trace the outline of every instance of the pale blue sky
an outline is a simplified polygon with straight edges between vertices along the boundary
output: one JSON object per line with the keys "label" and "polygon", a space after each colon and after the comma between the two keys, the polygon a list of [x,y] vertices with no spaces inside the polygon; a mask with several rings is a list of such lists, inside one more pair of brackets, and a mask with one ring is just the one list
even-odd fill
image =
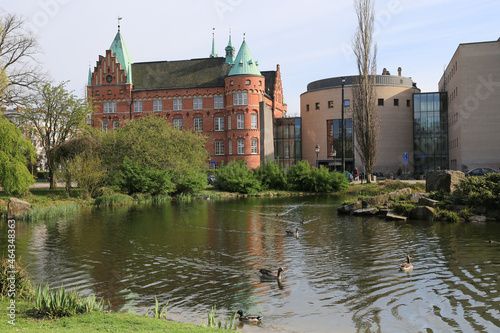
{"label": "pale blue sky", "polygon": [[[146,0],[140,1],[118,0],[22,0],[0,5],[6,11],[23,15],[38,36],[43,53],[40,57],[42,64],[56,82],[70,80],[69,88],[83,98],[90,63],[92,67],[110,45],[117,31],[117,16],[122,17],[121,32],[135,62],[189,59],[207,57],[211,51],[212,28],[215,28],[215,42],[219,56],[223,56],[231,28],[233,45],[238,49],[245,33],[247,43],[261,70],[274,70],[280,63],[284,90],[290,116],[299,115],[300,94],[304,93],[309,82],[329,77],[357,74],[350,42],[357,26],[352,0],[263,1],[223,0]],[[460,43],[497,40],[500,36],[500,0],[377,0],[375,5],[376,15],[376,41],[378,45],[378,74],[385,67],[393,74],[397,74],[397,68],[402,66],[402,75],[412,77],[422,91],[436,91],[440,76]]]}

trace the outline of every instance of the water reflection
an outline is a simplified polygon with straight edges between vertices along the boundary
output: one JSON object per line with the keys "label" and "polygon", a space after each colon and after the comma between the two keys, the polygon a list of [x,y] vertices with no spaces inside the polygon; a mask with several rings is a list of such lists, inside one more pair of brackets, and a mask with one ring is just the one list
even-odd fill
{"label": "water reflection", "polygon": [[[170,203],[160,206],[142,206],[85,212],[71,219],[32,225],[18,224],[18,253],[31,265],[27,268],[36,281],[48,281],[53,288],[62,285],[77,289],[84,293],[93,292],[110,300],[114,310],[133,311],[142,314],[154,305],[155,295],[162,304],[169,301],[168,318],[200,324],[214,304],[224,318],[241,309],[248,313],[265,315],[260,325],[243,325],[241,330],[250,332],[269,331],[297,332],[416,331],[493,331],[500,327],[500,315],[497,304],[500,300],[500,286],[498,281],[500,244],[486,242],[490,238],[500,240],[500,224],[452,224],[411,221],[406,223],[337,215],[336,210],[339,200],[332,197],[296,197],[292,198],[256,198],[228,201],[196,201],[192,203]],[[281,282],[261,280],[258,270],[264,268],[275,270],[281,266],[285,268]],[[413,259],[414,271],[400,272],[399,266],[408,253]],[[299,237],[286,237],[285,230],[292,230],[301,227]]]}

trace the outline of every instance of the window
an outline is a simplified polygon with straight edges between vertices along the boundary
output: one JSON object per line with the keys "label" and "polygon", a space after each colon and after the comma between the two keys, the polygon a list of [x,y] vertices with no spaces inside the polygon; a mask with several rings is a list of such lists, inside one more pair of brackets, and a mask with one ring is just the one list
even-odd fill
{"label": "window", "polygon": [[251,81],[250,80],[246,80],[246,85],[250,85],[251,83]]}
{"label": "window", "polygon": [[344,107],[350,107],[350,100],[349,99],[345,99],[344,102]]}
{"label": "window", "polygon": [[153,111],[162,111],[162,100],[160,99],[155,99],[153,102]]}
{"label": "window", "polygon": [[181,130],[183,125],[183,119],[181,118],[175,118],[173,121],[173,125],[175,129],[177,129]]}
{"label": "window", "polygon": [[378,106],[383,106],[384,104],[384,99],[380,98],[378,100]]}
{"label": "window", "polygon": [[256,129],[258,128],[257,124],[258,126],[257,119],[257,114],[251,114],[251,129]]}
{"label": "window", "polygon": [[233,86],[234,84],[234,82],[232,81],[230,81],[230,86]]}
{"label": "window", "polygon": [[134,112],[141,112],[143,111],[142,106],[142,101],[134,101]]}
{"label": "window", "polygon": [[199,118],[194,118],[194,131],[197,132],[202,132],[203,130],[203,118],[201,117],[197,117]]}
{"label": "window", "polygon": [[262,86],[262,81],[259,81],[258,84],[260,86]]}
{"label": "window", "polygon": [[406,104],[407,107],[411,107],[411,103],[410,99],[407,99]]}
{"label": "window", "polygon": [[224,107],[223,96],[214,96],[214,109],[223,109]]}
{"label": "window", "polygon": [[287,145],[285,147],[285,158],[290,158],[290,147],[291,146]]}
{"label": "window", "polygon": [[182,98],[174,98],[173,101],[173,108],[174,112],[176,110],[182,110]]}
{"label": "window", "polygon": [[334,105],[333,101],[328,101],[328,108],[333,108],[334,106]]}
{"label": "window", "polygon": [[306,111],[309,111],[309,104],[307,104],[306,107]]}
{"label": "window", "polygon": [[193,100],[193,109],[195,110],[199,110],[203,109],[203,98],[201,97],[194,97]]}
{"label": "window", "polygon": [[237,114],[237,129],[243,129],[244,127],[244,114]]}
{"label": "window", "polygon": [[224,155],[225,148],[224,145],[224,141],[216,141],[215,144],[215,155]]}
{"label": "window", "polygon": [[231,125],[231,115],[228,115],[228,130],[231,130],[232,126]]}
{"label": "window", "polygon": [[289,126],[285,126],[285,133],[284,135],[286,139],[287,137],[287,140],[290,136],[290,130]]}
{"label": "window", "polygon": [[232,141],[230,138],[228,141],[228,154],[231,155],[232,155]]}
{"label": "window", "polygon": [[107,132],[108,126],[108,122],[107,120],[103,120],[102,125],[102,130],[105,134]]}
{"label": "window", "polygon": [[315,109],[318,110],[320,109],[320,104],[321,103],[317,102],[315,104]]}
{"label": "window", "polygon": [[256,138],[252,138],[251,143],[251,153],[253,154],[257,154],[258,150],[258,139]]}
{"label": "window", "polygon": [[248,93],[246,92],[239,92],[233,94],[233,105],[248,105]]}
{"label": "window", "polygon": [[119,122],[118,120],[114,120],[113,123],[113,130],[119,128]]}
{"label": "window", "polygon": [[104,108],[103,112],[106,113],[116,113],[117,111],[117,105],[116,101],[112,101],[110,102],[104,102]]}
{"label": "window", "polygon": [[214,130],[217,131],[223,131],[224,129],[224,117],[215,117],[214,120]]}
{"label": "window", "polygon": [[394,99],[394,106],[399,106],[399,99]]}
{"label": "window", "polygon": [[237,153],[240,154],[244,154],[245,152],[245,148],[244,139],[238,139],[237,142],[237,149],[238,149]]}

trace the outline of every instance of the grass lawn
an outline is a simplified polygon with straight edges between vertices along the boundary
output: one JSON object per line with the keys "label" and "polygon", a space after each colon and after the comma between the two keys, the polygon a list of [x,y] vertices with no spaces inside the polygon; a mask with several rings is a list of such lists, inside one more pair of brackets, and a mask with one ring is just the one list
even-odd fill
{"label": "grass lawn", "polygon": [[0,300],[0,306],[3,314],[0,323],[0,332],[16,331],[35,332],[124,332],[193,332],[197,333],[214,332],[229,332],[231,331],[204,327],[198,325],[182,323],[160,319],[155,319],[128,313],[119,313],[97,312],[66,317],[55,319],[37,319],[29,316],[27,311],[33,307],[32,303],[20,300],[16,300],[16,310],[15,327],[8,323],[9,319],[6,310],[9,303],[9,298]]}

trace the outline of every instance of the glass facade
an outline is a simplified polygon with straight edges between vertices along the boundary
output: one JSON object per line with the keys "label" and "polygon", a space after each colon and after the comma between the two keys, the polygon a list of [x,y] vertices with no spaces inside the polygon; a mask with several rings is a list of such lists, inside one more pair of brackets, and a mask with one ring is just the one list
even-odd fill
{"label": "glass facade", "polygon": [[302,153],[301,146],[302,148],[301,131],[301,117],[295,117],[293,118],[274,118],[274,143],[275,159],[279,161],[280,164],[287,168],[292,166],[302,159]]}
{"label": "glass facade", "polygon": [[[341,169],[342,157],[342,119],[331,119],[327,120],[328,132],[328,147],[329,151],[328,155],[328,159],[333,159],[333,162],[328,163],[330,169]],[[345,139],[345,167],[347,171],[351,171],[354,167],[354,147],[353,124],[352,118],[345,118],[345,132],[346,130]]]}
{"label": "glass facade", "polygon": [[413,95],[414,115],[414,163],[415,173],[420,174],[424,174],[429,171],[448,168],[448,124],[447,93],[421,93]]}

